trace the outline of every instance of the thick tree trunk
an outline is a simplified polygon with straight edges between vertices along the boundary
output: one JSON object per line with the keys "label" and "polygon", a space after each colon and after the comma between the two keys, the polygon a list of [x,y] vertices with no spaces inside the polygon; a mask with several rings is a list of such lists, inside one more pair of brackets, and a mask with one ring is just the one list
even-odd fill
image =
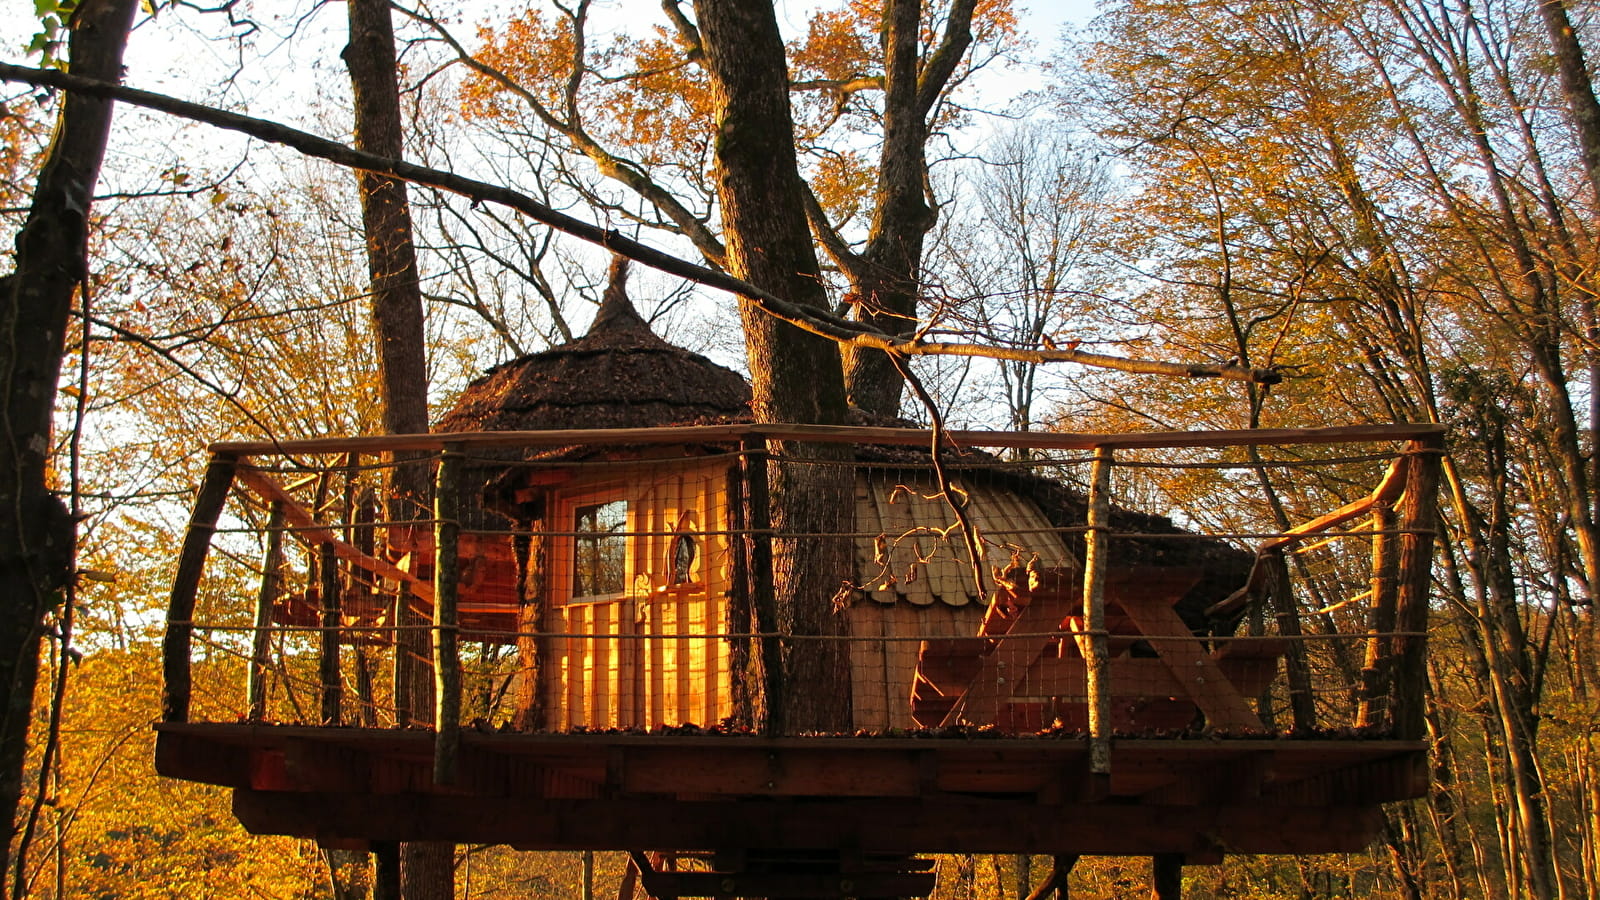
{"label": "thick tree trunk", "polygon": [[1581,44],[1569,14],[1568,0],[1542,0],[1539,10],[1550,40],[1551,49],[1557,63],[1573,126],[1577,134],[1585,170],[1598,201],[1600,201],[1600,102],[1597,98]]}
{"label": "thick tree trunk", "polygon": [[[420,433],[428,431],[424,317],[410,213],[404,181],[370,172],[358,173],[372,295],[372,312],[378,339],[385,431],[389,433]],[[350,39],[342,55],[350,74],[355,104],[355,148],[392,159],[403,158],[403,134],[391,13],[387,0],[350,0],[348,5]],[[401,855],[403,895],[409,900],[446,900],[453,896],[453,848],[448,844],[404,845]],[[427,464],[417,462],[397,468],[391,480],[390,520],[425,518],[431,495]],[[408,682],[412,711],[432,719],[431,674],[416,665],[397,667]],[[401,640],[395,651],[411,658],[428,658],[432,655],[425,641]]]}
{"label": "thick tree trunk", "polygon": [[[949,6],[943,39],[927,57],[921,56],[923,0],[888,0],[884,4],[883,50],[885,79],[884,84],[883,143],[880,153],[874,210],[867,245],[859,258],[841,260],[850,278],[856,317],[892,334],[915,330],[921,289],[921,263],[926,235],[935,224],[936,214],[928,202],[926,148],[931,113],[972,40],[973,0],[957,0]],[[904,379],[884,353],[847,347],[843,353],[847,392],[850,404],[887,417],[898,414]]]}
{"label": "thick tree trunk", "polygon": [[[717,115],[717,181],[726,238],[728,269],[739,278],[800,304],[821,308],[827,306],[804,209],[802,185],[796,165],[784,50],[771,4],[730,0],[698,0],[696,8]],[[784,665],[785,682],[805,690],[786,690],[782,714],[786,729],[843,729],[851,722],[848,653],[842,642],[823,639],[845,635],[845,617],[833,600],[852,568],[851,548],[845,539],[783,539],[782,533],[845,534],[853,517],[851,477],[839,447],[790,445],[777,448],[785,462],[772,466],[772,524],[781,537],[774,540],[774,573],[780,626],[803,638],[788,645]],[[745,301],[741,306],[757,418],[762,421],[828,424],[843,423],[846,410],[843,375],[834,343],[779,322]]]}
{"label": "thick tree trunk", "polygon": [[[422,433],[428,430],[427,387],[422,300],[405,181],[368,172],[358,173],[372,292],[372,311],[377,330],[384,397],[384,426],[389,433]],[[355,102],[355,148],[396,160],[403,157],[402,122],[396,74],[393,28],[388,3],[371,0],[352,0],[348,4],[351,40],[342,54],[350,73]]]}
{"label": "thick tree trunk", "polygon": [[[0,496],[6,499],[0,515],[0,687],[6,695],[0,718],[0,852],[9,870],[13,826],[21,796],[43,618],[60,600],[59,592],[71,576],[74,527],[63,504],[51,494],[48,470],[51,423],[73,295],[87,272],[87,239],[90,207],[114,112],[112,102],[69,93],[63,97],[58,126],[36,188],[29,215],[15,242],[14,271],[0,280],[0,399],[5,407],[0,427]],[[71,73],[110,82],[120,81],[124,47],[137,5],[133,0],[84,0],[72,15],[69,51]]]}

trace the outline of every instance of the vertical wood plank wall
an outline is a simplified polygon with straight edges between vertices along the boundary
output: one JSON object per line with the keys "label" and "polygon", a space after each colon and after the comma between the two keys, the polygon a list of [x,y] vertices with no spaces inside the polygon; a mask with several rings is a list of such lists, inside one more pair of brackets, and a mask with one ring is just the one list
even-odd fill
{"label": "vertical wood plank wall", "polygon": [[[568,605],[553,610],[548,631],[605,637],[553,639],[550,643],[555,677],[548,682],[552,727],[637,728],[691,723],[709,727],[732,714],[727,642],[720,637],[677,638],[681,635],[720,635],[726,632],[731,553],[729,537],[712,533],[728,529],[725,461],[708,465],[641,468],[639,479],[628,487],[629,532],[645,534],[630,541],[632,586],[627,595],[617,599]],[[694,518],[689,530],[700,543],[690,585],[670,586],[672,533],[686,513]]]}

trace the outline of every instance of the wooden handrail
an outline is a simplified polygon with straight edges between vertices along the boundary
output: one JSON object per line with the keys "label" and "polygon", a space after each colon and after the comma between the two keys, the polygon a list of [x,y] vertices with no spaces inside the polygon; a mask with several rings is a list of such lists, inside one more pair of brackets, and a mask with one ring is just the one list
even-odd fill
{"label": "wooden handrail", "polygon": [[[841,426],[758,424],[737,424],[648,428],[478,432],[317,438],[279,441],[231,441],[211,444],[212,453],[268,456],[294,454],[442,450],[447,443],[458,445],[467,453],[474,449],[517,447],[556,447],[587,444],[624,444],[731,443],[751,439],[928,446],[933,432],[921,429]],[[1040,432],[946,431],[941,434],[957,447],[1011,447],[1046,450],[1145,449],[1188,447],[1221,447],[1284,444],[1322,444],[1421,440],[1443,435],[1446,426],[1435,424],[1405,424],[1296,429],[1174,431],[1110,434]]]}

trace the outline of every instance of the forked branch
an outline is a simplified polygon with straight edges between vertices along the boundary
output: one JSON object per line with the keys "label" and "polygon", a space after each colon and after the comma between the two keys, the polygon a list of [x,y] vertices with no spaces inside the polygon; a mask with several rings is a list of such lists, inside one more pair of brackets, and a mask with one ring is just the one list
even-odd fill
{"label": "forked branch", "polygon": [[50,87],[124,102],[244,134],[343,166],[380,173],[455,193],[476,202],[488,202],[506,206],[559,231],[590,242],[668,274],[745,297],[765,313],[794,326],[848,346],[878,350],[903,356],[962,356],[1047,363],[1068,362],[1128,372],[1194,378],[1216,378],[1265,384],[1279,384],[1284,377],[1277,368],[1249,368],[1230,363],[1192,364],[1118,357],[1075,349],[1010,348],[958,342],[928,341],[915,335],[893,334],[814,308],[793,303],[732,276],[667,254],[607,229],[569,216],[514,190],[424,166],[371,154],[282,124],[213,108],[168,96],[62,72],[0,63],[0,80]]}

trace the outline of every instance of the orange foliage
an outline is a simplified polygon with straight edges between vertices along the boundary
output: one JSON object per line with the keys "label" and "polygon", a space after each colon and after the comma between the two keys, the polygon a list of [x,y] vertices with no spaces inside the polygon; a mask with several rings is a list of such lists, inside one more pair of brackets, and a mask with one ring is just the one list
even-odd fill
{"label": "orange foliage", "polygon": [[[677,36],[660,26],[643,38],[625,34],[587,41],[578,60],[572,20],[531,7],[510,20],[480,30],[477,58],[509,79],[543,108],[533,114],[574,139],[590,155],[624,156],[646,169],[669,168],[696,179],[709,169],[710,139],[714,131],[710,87],[701,67],[688,59]],[[802,153],[813,160],[807,173],[829,213],[847,218],[863,205],[874,184],[869,154],[862,152],[862,139],[876,139],[882,67],[880,38],[882,4],[873,0],[848,0],[843,5],[811,13],[804,35],[788,45],[797,138]],[[476,73],[463,86],[461,100],[465,115],[515,124],[529,117],[528,97],[518,98],[501,81]],[[979,0],[973,28],[975,44],[988,48],[986,54],[968,54],[966,65],[1015,45],[1020,38],[1010,0]],[[923,40],[928,53],[942,36],[942,10],[926,11]],[[940,113],[947,124],[960,110],[950,107]]]}

